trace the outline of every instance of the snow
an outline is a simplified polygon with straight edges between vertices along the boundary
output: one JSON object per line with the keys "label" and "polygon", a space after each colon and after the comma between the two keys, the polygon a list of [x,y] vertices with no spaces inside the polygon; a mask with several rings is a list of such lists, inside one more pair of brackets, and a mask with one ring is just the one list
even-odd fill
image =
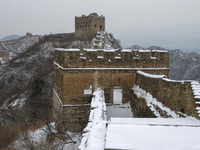
{"label": "snow", "polygon": [[115,59],[121,59],[121,57],[117,56],[115,56]]}
{"label": "snow", "polygon": [[[16,149],[24,150],[28,150],[29,148],[26,142],[29,143],[33,144],[34,148],[39,149],[48,149],[44,147],[48,145],[50,146],[50,144],[48,140],[47,142],[47,137],[46,126],[44,126],[35,130],[28,130],[26,134],[21,134],[17,140],[8,147],[12,147],[10,148],[14,147]],[[75,133],[71,132],[67,132],[67,134],[71,136],[73,141],[77,142],[75,144],[71,143],[68,143],[68,141],[63,141],[63,140],[56,137],[54,139],[53,143],[51,143],[51,146],[54,148],[52,149],[65,150],[77,150],[80,143],[79,139],[80,133],[78,132]],[[56,133],[55,126],[55,122],[51,123],[52,127],[52,132],[55,133]],[[48,147],[50,150],[51,148],[52,147]],[[24,146],[25,144],[25,148]]]}
{"label": "snow", "polygon": [[92,86],[91,84],[89,89],[84,89],[84,94],[92,94]]}
{"label": "snow", "polygon": [[82,59],[88,59],[85,57],[79,57]]}
{"label": "snow", "polygon": [[166,78],[166,76],[164,75],[154,75],[146,73],[141,71],[137,71],[138,74],[143,75],[147,77],[154,78]]}
{"label": "snow", "polygon": [[20,108],[25,104],[25,100],[28,98],[19,98],[17,99],[10,104],[9,106],[16,107],[14,106],[19,106]]}
{"label": "snow", "polygon": [[161,79],[169,82],[179,82],[183,84],[183,83],[188,81],[184,80],[174,80],[166,78]]}
{"label": "snow", "polygon": [[150,59],[158,59],[155,57],[150,57]]}
{"label": "snow", "polygon": [[[150,121],[145,118],[141,118],[139,122],[143,124],[138,125],[136,124],[108,124],[108,127],[106,137],[106,142],[105,149],[122,149],[131,150],[135,149],[156,150],[191,150],[198,150],[200,147],[199,138],[200,140],[200,127],[193,127],[187,126],[186,122],[183,126],[177,126],[172,122],[176,120],[169,121],[170,126],[166,125],[162,126],[162,125],[157,126],[157,125],[154,126],[146,124],[142,123],[143,121],[146,123],[146,121]],[[163,119],[161,120],[157,118],[155,123],[162,123]],[[131,120],[134,121],[138,122],[138,121],[134,119]],[[179,120],[177,120],[178,125],[179,124]],[[187,122],[187,120],[183,121]]]}
{"label": "snow", "polygon": [[168,51],[166,50],[152,50],[152,52],[161,52],[164,53],[162,52],[168,53]]}
{"label": "snow", "polygon": [[133,116],[131,111],[131,107],[129,103],[123,103],[125,104],[120,104],[116,105],[112,104],[109,105],[108,103],[106,107],[107,109],[107,116],[108,120],[109,120],[114,117],[117,118],[132,118]]}
{"label": "snow", "polygon": [[70,49],[60,48],[56,48],[53,50],[64,51],[80,51],[80,49]]}
{"label": "snow", "polygon": [[104,59],[104,57],[102,56],[97,56],[97,58]]}
{"label": "snow", "polygon": [[[200,98],[200,82],[196,81],[192,81],[191,84],[194,96],[195,99],[199,100]],[[197,111],[198,113],[199,118],[200,116],[200,107],[196,107],[196,110],[199,110]],[[200,102],[198,101],[196,101],[195,104],[200,104]]]}
{"label": "snow", "polygon": [[196,96],[193,98],[200,99],[200,96]]}
{"label": "snow", "polygon": [[[102,51],[107,52],[115,52],[119,50],[117,49],[113,49],[112,47],[108,48],[109,46],[108,45],[104,47],[108,47],[105,49],[93,49],[95,48],[89,49],[84,49],[85,51],[92,52]],[[59,48],[55,48],[55,50],[62,51],[80,51],[80,49],[75,49],[69,48],[71,49]],[[121,52],[132,52],[137,50],[127,49],[122,49]],[[150,54],[151,50],[139,50],[139,52],[149,52]],[[153,51],[160,52],[169,52],[167,51],[155,50]],[[95,39],[94,41],[101,41],[96,39]],[[101,44],[103,43],[101,42],[100,42]],[[154,57],[151,58],[154,59]]]}
{"label": "snow", "polygon": [[149,52],[150,54],[151,50],[139,50],[139,52]]}
{"label": "snow", "polygon": [[[169,68],[64,68],[58,64],[59,63],[54,62],[54,65],[58,66],[57,67],[62,69],[63,70],[169,70]],[[91,58],[89,61],[90,62],[92,62]]]}
{"label": "snow", "polygon": [[139,57],[133,57],[133,59],[139,59]]}
{"label": "snow", "polygon": [[120,51],[122,52],[133,52],[132,49],[124,49],[122,50]]}
{"label": "snow", "polygon": [[156,106],[160,108],[158,109],[160,109],[168,115],[166,116],[169,116],[175,118],[179,117],[179,115],[180,114],[176,113],[169,108],[165,107],[162,103],[157,101],[155,97],[154,99],[153,96],[151,94],[140,88],[138,87],[140,86],[134,85],[134,87],[132,88],[134,91],[134,92],[137,96],[139,98],[145,99],[145,100],[147,104],[147,105],[155,115],[155,116],[160,117],[161,117],[161,116],[160,112],[156,110]]}
{"label": "snow", "polygon": [[104,91],[99,88],[98,88],[94,91],[93,95],[95,96],[92,98],[91,105],[91,109],[89,118],[89,122],[83,132],[84,132],[82,136],[83,136],[81,143],[79,147],[79,150],[103,150],[104,148],[105,143],[104,138],[105,140],[106,126],[106,122],[107,118],[106,113],[106,107],[104,95]]}
{"label": "snow", "polygon": [[149,125],[166,126],[195,126],[193,127],[199,126],[200,128],[200,121],[193,117],[189,117],[185,118],[111,118],[109,123],[116,124],[128,124],[132,125],[130,124],[139,125]]}
{"label": "snow", "polygon": [[105,49],[102,51],[107,52],[114,52],[119,50],[117,49],[111,49],[107,50]]}
{"label": "snow", "polygon": [[53,87],[53,91],[58,99],[61,105],[63,106],[63,104],[60,98],[54,88]]}

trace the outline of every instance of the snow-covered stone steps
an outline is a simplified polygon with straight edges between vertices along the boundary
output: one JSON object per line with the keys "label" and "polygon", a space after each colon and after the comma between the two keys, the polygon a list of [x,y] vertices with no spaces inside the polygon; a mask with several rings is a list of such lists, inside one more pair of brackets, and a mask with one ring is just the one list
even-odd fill
{"label": "snow-covered stone steps", "polygon": [[198,113],[199,118],[200,116],[200,83],[197,81],[192,81],[191,84],[194,96],[195,100],[196,100],[195,105],[196,103],[196,109]]}
{"label": "snow-covered stone steps", "polygon": [[98,31],[95,38],[93,40],[93,48],[99,49],[103,49],[105,45],[105,32],[103,31]]}

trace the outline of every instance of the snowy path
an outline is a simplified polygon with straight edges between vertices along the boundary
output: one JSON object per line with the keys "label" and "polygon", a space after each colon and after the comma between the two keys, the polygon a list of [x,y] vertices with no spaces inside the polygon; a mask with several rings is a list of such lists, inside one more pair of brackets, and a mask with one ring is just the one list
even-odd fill
{"label": "snowy path", "polygon": [[191,117],[186,118],[129,118],[112,118],[108,126],[106,137],[106,143],[105,148],[106,150],[113,149],[123,149],[130,150],[134,149],[157,150],[167,150],[171,149],[176,150],[200,150],[200,145],[199,141],[200,137],[200,127],[194,127],[200,125],[200,121],[196,119]]}

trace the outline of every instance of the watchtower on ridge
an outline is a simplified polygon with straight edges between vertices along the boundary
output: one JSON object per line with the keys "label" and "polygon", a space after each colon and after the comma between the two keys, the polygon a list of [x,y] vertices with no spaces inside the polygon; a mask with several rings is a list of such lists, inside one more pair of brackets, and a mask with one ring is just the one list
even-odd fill
{"label": "watchtower on ridge", "polygon": [[81,40],[90,40],[95,37],[97,31],[104,31],[105,29],[105,17],[101,15],[102,16],[98,16],[98,14],[96,13],[91,13],[91,14],[87,16],[83,15],[81,17],[77,17],[76,15],[75,20],[75,38]]}

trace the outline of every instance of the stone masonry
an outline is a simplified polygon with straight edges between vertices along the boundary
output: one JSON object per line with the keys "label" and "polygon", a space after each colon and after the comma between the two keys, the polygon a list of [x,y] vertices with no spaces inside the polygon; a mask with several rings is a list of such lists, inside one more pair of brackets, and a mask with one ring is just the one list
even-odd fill
{"label": "stone masonry", "polygon": [[192,88],[191,81],[184,81],[172,80],[165,78],[155,78],[143,75],[144,74],[137,73],[136,76],[135,85],[137,85],[144,90],[149,93],[155,98],[167,107],[175,111],[178,111],[185,114],[199,118],[198,114],[197,109],[195,109],[197,106],[195,96]]}
{"label": "stone masonry", "polygon": [[[66,113],[70,115],[65,115],[65,119],[71,123],[67,124],[69,131],[80,131],[82,127],[80,122],[85,122],[89,114],[91,96],[93,96],[89,94],[85,94],[83,90],[89,89],[91,86],[93,91],[98,87],[104,90],[105,94],[105,99],[106,103],[113,103],[113,91],[116,87],[122,89],[122,103],[126,103],[130,101],[131,88],[135,85],[136,72],[139,70],[149,73],[156,74],[163,74],[168,76],[169,70],[168,66],[169,62],[169,55],[168,51],[158,50],[120,50],[114,49],[110,50],[98,49],[85,49],[81,50],[77,49],[67,49],[57,48],[54,52],[54,103],[61,108],[62,106],[62,113]],[[85,117],[83,115],[82,115],[84,111]]]}

